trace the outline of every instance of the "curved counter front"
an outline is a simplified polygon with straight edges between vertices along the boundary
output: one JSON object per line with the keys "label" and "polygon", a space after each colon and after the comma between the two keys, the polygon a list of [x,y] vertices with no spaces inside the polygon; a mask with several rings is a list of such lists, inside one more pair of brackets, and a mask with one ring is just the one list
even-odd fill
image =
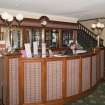
{"label": "curved counter front", "polygon": [[58,57],[38,58],[22,58],[18,56],[6,56],[5,59],[7,63],[8,61],[8,66],[9,67],[5,68],[7,72],[6,74],[8,78],[5,79],[6,85],[4,90],[7,89],[6,105],[62,105],[67,100],[73,100],[89,92],[99,81],[103,79],[104,75],[104,49],[100,49],[94,53],[87,53],[79,55],[77,55],[69,57]]}

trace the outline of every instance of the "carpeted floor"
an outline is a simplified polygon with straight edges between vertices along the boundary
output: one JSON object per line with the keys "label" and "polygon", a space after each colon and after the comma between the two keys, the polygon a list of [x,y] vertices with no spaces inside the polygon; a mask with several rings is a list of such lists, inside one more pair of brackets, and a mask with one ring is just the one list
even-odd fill
{"label": "carpeted floor", "polygon": [[64,104],[67,105],[105,105],[105,82],[103,83],[102,83],[97,87],[95,91],[93,91],[93,93],[85,97],[81,98],[78,100],[74,102],[70,103],[70,102]]}

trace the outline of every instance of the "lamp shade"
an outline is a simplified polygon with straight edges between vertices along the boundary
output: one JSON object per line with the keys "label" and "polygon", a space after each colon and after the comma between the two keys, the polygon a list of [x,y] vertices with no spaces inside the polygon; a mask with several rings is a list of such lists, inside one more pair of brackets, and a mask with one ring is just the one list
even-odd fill
{"label": "lamp shade", "polygon": [[17,14],[16,17],[17,20],[19,21],[23,20],[23,15],[21,14]]}
{"label": "lamp shade", "polygon": [[6,19],[10,22],[13,21],[13,16],[12,15],[8,15],[8,19]]}
{"label": "lamp shade", "polygon": [[3,12],[1,15],[2,19],[7,20],[9,18],[9,14],[7,12]]}
{"label": "lamp shade", "polygon": [[97,28],[101,28],[101,23],[99,21],[96,25]]}
{"label": "lamp shade", "polygon": [[91,27],[92,28],[94,28],[92,29],[96,28],[96,24],[92,24]]}
{"label": "lamp shade", "polygon": [[105,26],[104,24],[101,24],[101,25],[102,30]]}

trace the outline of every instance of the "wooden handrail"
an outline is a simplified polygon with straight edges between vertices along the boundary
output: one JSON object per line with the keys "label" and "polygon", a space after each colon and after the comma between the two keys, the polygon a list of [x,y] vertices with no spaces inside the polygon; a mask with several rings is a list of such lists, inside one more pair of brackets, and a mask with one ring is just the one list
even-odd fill
{"label": "wooden handrail", "polygon": [[[92,41],[94,39],[96,42],[97,40],[97,34],[93,33],[92,31],[88,29],[83,25],[79,22],[77,23],[78,25],[78,30],[80,30],[86,33],[85,35],[84,33],[84,37],[87,37],[85,38],[86,40],[84,41],[87,41],[88,39],[87,35],[91,37],[92,39],[93,37]],[[103,46],[103,40],[104,39],[100,38],[100,45]],[[90,40],[91,42],[91,38]]]}
{"label": "wooden handrail", "polygon": [[[85,27],[85,26],[78,22],[78,26],[83,27],[81,28],[80,29],[85,29],[84,32],[86,30],[88,32],[94,37],[97,37],[97,35],[90,30]],[[79,29],[79,27],[77,28]]]}

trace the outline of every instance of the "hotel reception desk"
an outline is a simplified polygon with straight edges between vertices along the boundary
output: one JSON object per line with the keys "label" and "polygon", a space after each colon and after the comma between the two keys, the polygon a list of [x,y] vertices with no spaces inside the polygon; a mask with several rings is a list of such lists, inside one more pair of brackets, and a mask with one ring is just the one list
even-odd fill
{"label": "hotel reception desk", "polygon": [[5,56],[2,58],[0,58],[0,66],[2,90],[3,103],[6,105],[63,105],[65,101],[69,101],[74,100],[90,92],[104,77],[104,49],[102,48],[103,49],[99,49],[94,52],[87,53],[70,56],[64,56],[40,58],[23,58],[18,55],[13,55]]}

